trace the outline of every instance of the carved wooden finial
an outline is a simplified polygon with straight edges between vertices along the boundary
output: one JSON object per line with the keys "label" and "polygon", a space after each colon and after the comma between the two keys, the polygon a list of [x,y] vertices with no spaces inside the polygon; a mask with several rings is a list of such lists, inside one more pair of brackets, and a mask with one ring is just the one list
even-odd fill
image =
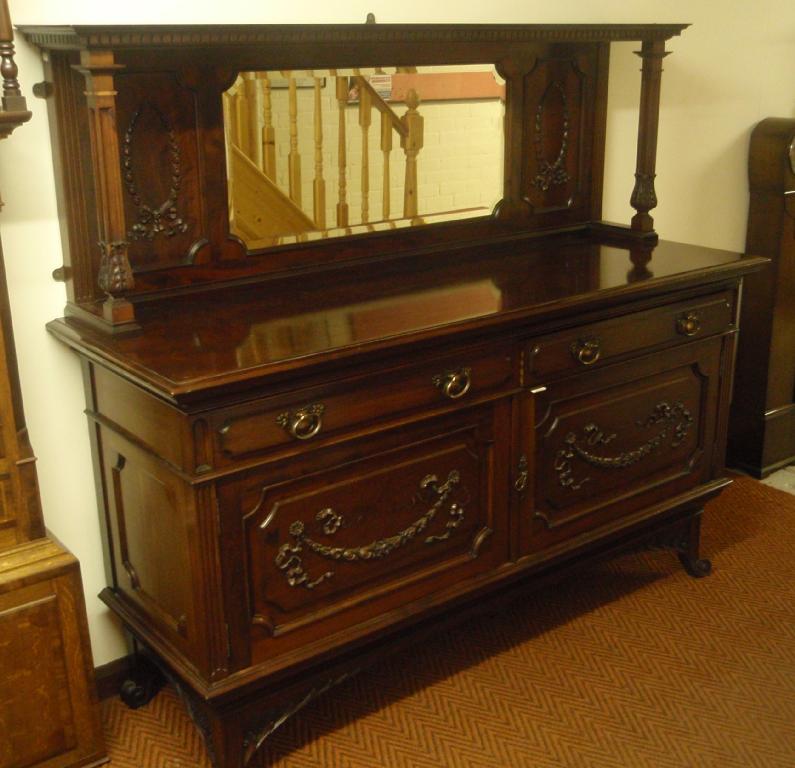
{"label": "carved wooden finial", "polygon": [[373,12],[368,12],[367,16],[366,17],[366,24],[376,24],[376,20],[375,16]]}
{"label": "carved wooden finial", "polygon": [[408,90],[406,95],[405,102],[410,111],[416,111],[418,107],[420,102],[420,98],[418,94],[415,89],[412,88]]}
{"label": "carved wooden finial", "polygon": [[16,127],[30,119],[31,114],[27,109],[26,100],[22,95],[18,78],[18,68],[14,58],[13,29],[7,4],[7,0],[0,0],[0,75],[3,81],[2,90],[2,110],[0,114],[0,139],[8,136]]}

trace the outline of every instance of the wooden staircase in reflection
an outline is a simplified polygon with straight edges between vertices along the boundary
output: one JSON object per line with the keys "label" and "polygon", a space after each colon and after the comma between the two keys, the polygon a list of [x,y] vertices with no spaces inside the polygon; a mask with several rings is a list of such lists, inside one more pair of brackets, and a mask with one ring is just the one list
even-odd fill
{"label": "wooden staircase in reflection", "polygon": [[[417,157],[423,145],[423,117],[418,113],[419,97],[413,88],[406,96],[407,111],[400,117],[371,85],[366,76],[353,69],[350,74],[340,70],[318,71],[300,72],[285,71],[280,74],[286,80],[289,124],[288,187],[286,191],[277,184],[276,159],[277,153],[271,75],[267,72],[244,72],[224,96],[226,132],[228,140],[229,200],[232,231],[245,239],[250,246],[260,247],[320,237],[404,226],[420,222],[418,215]],[[312,79],[314,92],[312,120],[314,151],[314,174],[312,188],[312,216],[303,209],[299,141],[298,77]],[[323,90],[326,77],[333,77],[338,121],[336,154],[337,198],[334,224],[328,225],[326,210],[326,182],[324,175]],[[358,121],[361,133],[361,208],[358,216],[352,215],[348,201],[349,172],[346,111],[352,98],[358,98]],[[370,139],[373,109],[380,115],[380,148],[382,155],[382,176],[381,217],[373,218],[370,206]],[[391,157],[394,135],[398,135],[405,157],[404,197],[402,216],[393,216],[390,196],[391,180]]]}

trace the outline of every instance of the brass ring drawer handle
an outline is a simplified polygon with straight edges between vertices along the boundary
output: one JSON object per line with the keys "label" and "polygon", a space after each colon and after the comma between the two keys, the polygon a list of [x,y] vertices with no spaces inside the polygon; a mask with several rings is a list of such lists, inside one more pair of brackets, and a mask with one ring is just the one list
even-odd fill
{"label": "brass ring drawer handle", "polygon": [[444,396],[451,399],[458,399],[464,396],[470,390],[472,379],[471,373],[471,368],[465,367],[458,370],[435,375],[432,380],[435,386],[440,388]]}
{"label": "brass ring drawer handle", "polygon": [[294,438],[301,440],[307,440],[317,435],[322,427],[322,416],[326,407],[321,403],[306,405],[294,412],[285,412],[278,415],[276,421],[281,426]]}
{"label": "brass ring drawer handle", "polygon": [[694,311],[690,311],[678,317],[676,323],[676,329],[679,334],[690,337],[696,335],[701,328],[701,318],[698,312]]}
{"label": "brass ring drawer handle", "polygon": [[572,344],[570,350],[575,359],[580,363],[587,366],[592,365],[599,360],[601,353],[601,343],[599,337],[591,337],[589,338],[579,339]]}

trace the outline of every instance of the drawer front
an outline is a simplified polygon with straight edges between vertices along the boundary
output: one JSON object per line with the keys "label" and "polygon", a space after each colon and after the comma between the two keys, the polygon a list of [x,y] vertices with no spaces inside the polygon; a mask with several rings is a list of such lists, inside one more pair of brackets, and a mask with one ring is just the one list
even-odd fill
{"label": "drawer front", "polygon": [[722,333],[730,329],[733,323],[734,306],[732,292],[726,291],[719,294],[690,300],[580,327],[533,340],[529,343],[527,357],[527,378],[533,382],[542,382],[554,376],[568,375],[607,364],[623,356],[660,346],[681,343]]}
{"label": "drawer front", "polygon": [[[461,585],[468,578],[507,560],[507,511],[507,501],[507,480],[496,481],[506,474],[507,435],[499,438],[495,431],[508,428],[510,403],[504,401],[402,430],[383,433],[379,437],[314,452],[219,484],[229,605],[247,609],[235,615],[233,636],[251,636],[254,663],[296,648],[300,643],[343,629],[347,636],[361,624],[404,617],[412,605],[448,587]],[[248,606],[239,597],[248,594]]]}
{"label": "drawer front", "polygon": [[497,348],[468,350],[442,359],[429,358],[423,365],[386,369],[377,375],[344,380],[322,387],[314,388],[220,412],[213,417],[217,463],[223,465],[263,450],[290,444],[300,445],[320,442],[330,435],[418,410],[462,404],[510,388],[518,377],[509,345],[502,345]]}
{"label": "drawer front", "polygon": [[535,394],[535,476],[525,509],[523,539],[530,550],[546,547],[648,505],[659,503],[710,478],[716,433],[722,339],[711,339],[558,382]]}

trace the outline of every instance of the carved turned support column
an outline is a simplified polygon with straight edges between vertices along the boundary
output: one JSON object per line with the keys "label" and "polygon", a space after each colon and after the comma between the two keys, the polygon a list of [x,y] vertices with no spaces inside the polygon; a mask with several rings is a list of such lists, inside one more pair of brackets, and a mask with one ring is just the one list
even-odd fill
{"label": "carved turned support column", "polygon": [[122,295],[134,287],[134,279],[129,260],[123,199],[123,193],[115,99],[114,73],[123,67],[114,63],[113,53],[102,51],[82,51],[79,69],[85,76],[93,166],[96,187],[98,227],[100,239],[101,261],[97,279],[99,287],[109,296],[103,306],[103,318],[114,326],[134,321],[133,305]]}
{"label": "carved turned support column", "polygon": [[630,202],[637,212],[631,222],[632,230],[645,234],[654,232],[654,222],[648,212],[658,204],[654,186],[655,175],[662,65],[662,60],[667,54],[664,40],[645,40],[642,44],[642,50],[635,53],[642,58],[642,72],[637,157],[635,184]]}

